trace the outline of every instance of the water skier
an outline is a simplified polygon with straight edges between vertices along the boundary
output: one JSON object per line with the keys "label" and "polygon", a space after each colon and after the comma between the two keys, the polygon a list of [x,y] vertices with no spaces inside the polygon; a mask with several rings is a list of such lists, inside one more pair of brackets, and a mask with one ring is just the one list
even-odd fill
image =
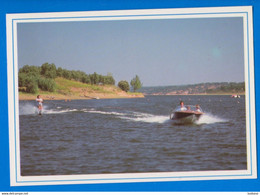
{"label": "water skier", "polygon": [[43,104],[43,100],[39,94],[36,99],[38,111],[38,114],[41,115],[42,114]]}

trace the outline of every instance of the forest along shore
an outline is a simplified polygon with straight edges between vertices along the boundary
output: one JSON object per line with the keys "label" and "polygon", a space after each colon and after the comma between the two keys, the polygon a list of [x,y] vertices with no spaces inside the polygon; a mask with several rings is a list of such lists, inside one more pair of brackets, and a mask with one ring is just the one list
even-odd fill
{"label": "forest along shore", "polygon": [[37,95],[39,94],[45,100],[61,100],[82,99],[100,99],[123,98],[140,98],[144,97],[143,93],[130,92],[126,92],[122,90],[118,87],[114,85],[94,85],[82,83],[77,81],[69,80],[62,78],[56,78],[55,81],[56,88],[54,92],[47,91],[39,89],[36,93],[29,93],[24,90],[23,87],[19,87],[19,100],[35,100]]}
{"label": "forest along shore", "polygon": [[82,71],[68,70],[60,68],[56,68],[55,64],[44,63],[42,66],[34,66],[26,65],[19,69],[18,79],[19,83],[19,100],[34,100],[39,93],[43,99],[48,100],[59,100],[63,99],[67,100],[74,99],[96,99],[119,98],[139,98],[145,96],[141,93],[136,93],[136,91],[142,87],[141,81],[137,75],[131,80],[131,85],[134,92],[129,92],[130,86],[128,82],[124,80],[120,81],[116,87],[115,80],[110,72],[106,75],[101,75],[94,72],[94,74],[88,74]]}

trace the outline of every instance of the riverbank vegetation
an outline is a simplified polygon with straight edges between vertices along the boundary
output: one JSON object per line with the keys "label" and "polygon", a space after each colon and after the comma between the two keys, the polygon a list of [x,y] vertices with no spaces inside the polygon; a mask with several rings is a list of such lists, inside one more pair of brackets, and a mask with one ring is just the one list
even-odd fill
{"label": "riverbank vegetation", "polygon": [[118,87],[124,91],[127,92],[130,90],[130,87],[128,82],[124,80],[123,80],[118,83]]}
{"label": "riverbank vegetation", "polygon": [[94,85],[115,85],[115,81],[112,75],[110,74],[106,75],[102,75],[98,74],[95,72],[92,74],[86,74],[85,72],[81,71],[69,70],[60,68],[56,68],[55,64],[44,63],[41,67],[36,66],[32,66],[26,65],[19,69],[19,87],[24,88],[25,92],[32,93],[36,93],[40,89],[44,91],[54,92],[57,88],[57,86],[54,80],[56,78],[60,77],[69,80],[77,81],[82,83]]}
{"label": "riverbank vegetation", "polygon": [[51,97],[67,98],[63,96],[69,96],[68,98],[78,99],[85,98],[97,98],[96,95],[104,97],[102,98],[131,97],[144,97],[141,93],[136,93],[130,94],[129,90],[123,90],[115,86],[115,80],[111,73],[104,75],[98,74],[95,72],[92,74],[88,74],[82,71],[69,70],[61,68],[60,67],[56,68],[55,64],[44,63],[42,66],[32,66],[26,65],[19,69],[18,77],[18,83],[19,87],[20,97],[27,97],[32,98],[38,93],[45,94]]}

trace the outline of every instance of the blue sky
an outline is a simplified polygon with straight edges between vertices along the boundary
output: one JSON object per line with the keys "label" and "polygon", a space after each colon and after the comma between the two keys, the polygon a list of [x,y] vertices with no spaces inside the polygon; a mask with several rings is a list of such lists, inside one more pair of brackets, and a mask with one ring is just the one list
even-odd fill
{"label": "blue sky", "polygon": [[156,86],[173,85],[192,84],[206,82],[244,82],[243,22],[241,17],[236,18],[220,18],[186,19],[146,20],[110,21],[61,22],[18,23],[18,60],[19,68],[27,64],[41,66],[44,62],[53,63],[57,66],[71,70],[81,70],[89,74],[96,73],[105,75],[110,72],[117,82],[124,80],[130,81],[135,75],[139,76],[144,86]]}

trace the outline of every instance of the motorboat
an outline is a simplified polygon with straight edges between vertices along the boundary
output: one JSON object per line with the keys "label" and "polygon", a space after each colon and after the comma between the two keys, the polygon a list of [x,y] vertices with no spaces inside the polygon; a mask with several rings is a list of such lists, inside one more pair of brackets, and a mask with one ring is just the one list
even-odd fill
{"label": "motorboat", "polygon": [[199,106],[189,105],[182,106],[184,107],[179,106],[174,110],[173,111],[170,115],[170,119],[177,123],[183,124],[187,124],[194,123],[200,119],[200,118],[204,113],[200,107]]}
{"label": "motorboat", "polygon": [[231,97],[234,98],[240,98],[240,95],[233,94]]}

